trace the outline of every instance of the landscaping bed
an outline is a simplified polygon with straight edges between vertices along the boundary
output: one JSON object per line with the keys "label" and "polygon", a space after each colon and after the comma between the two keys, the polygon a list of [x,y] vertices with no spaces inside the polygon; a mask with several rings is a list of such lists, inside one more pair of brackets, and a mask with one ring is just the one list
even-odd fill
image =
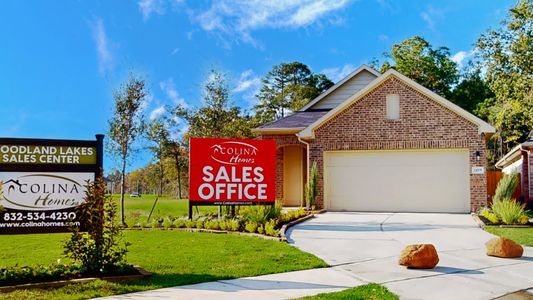
{"label": "landscaping bed", "polygon": [[342,291],[336,292],[318,294],[318,295],[299,298],[302,300],[396,300],[400,298],[391,292],[385,287],[375,283],[371,283],[361,286],[360,286]]}

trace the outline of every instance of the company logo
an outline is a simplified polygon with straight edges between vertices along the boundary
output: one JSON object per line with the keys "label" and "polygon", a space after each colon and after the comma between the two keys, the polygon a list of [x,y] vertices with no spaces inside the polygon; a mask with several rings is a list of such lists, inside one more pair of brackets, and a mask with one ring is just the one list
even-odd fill
{"label": "company logo", "polygon": [[234,141],[229,141],[216,144],[211,147],[211,158],[216,161],[220,163],[232,165],[236,165],[244,163],[248,164],[255,163],[255,160],[258,154],[258,149],[254,146],[247,143]]}
{"label": "company logo", "polygon": [[74,207],[80,205],[83,201],[86,181],[94,179],[94,175],[87,173],[73,173],[69,176],[64,173],[57,174],[37,173],[10,173],[3,173],[0,179],[3,183],[0,187],[1,188],[0,195],[2,195],[2,205],[7,208],[23,210],[54,210]]}

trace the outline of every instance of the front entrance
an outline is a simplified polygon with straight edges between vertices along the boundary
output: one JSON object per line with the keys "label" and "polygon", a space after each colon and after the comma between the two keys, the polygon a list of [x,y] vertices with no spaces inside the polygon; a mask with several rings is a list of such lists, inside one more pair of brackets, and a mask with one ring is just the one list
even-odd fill
{"label": "front entrance", "polygon": [[284,157],[283,162],[284,162],[283,171],[283,202],[284,206],[299,206],[303,205],[304,188],[303,187],[304,180],[303,153],[304,149],[299,146],[288,146],[283,148]]}

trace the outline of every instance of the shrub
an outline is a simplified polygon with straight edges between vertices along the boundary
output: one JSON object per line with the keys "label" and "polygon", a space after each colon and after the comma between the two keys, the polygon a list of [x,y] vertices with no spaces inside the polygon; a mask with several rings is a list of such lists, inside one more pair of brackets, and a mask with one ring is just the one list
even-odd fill
{"label": "shrub", "polygon": [[259,225],[257,228],[257,233],[262,234],[265,232],[264,227],[263,225]]}
{"label": "shrub", "polygon": [[512,198],[512,196],[517,186],[518,182],[518,177],[516,172],[512,172],[514,173],[507,174],[502,177],[498,183],[496,189],[495,194],[493,198],[493,202]]}
{"label": "shrub", "polygon": [[245,230],[248,232],[252,233],[256,232],[257,228],[258,228],[258,224],[257,223],[252,221],[249,221],[245,223]]}
{"label": "shrub", "polygon": [[491,223],[496,224],[500,223],[500,221],[499,217],[488,208],[484,208],[480,210],[478,214],[483,217],[490,221]]}
{"label": "shrub", "polygon": [[199,229],[205,228],[205,222],[202,220],[197,220],[196,223],[196,228]]}
{"label": "shrub", "polygon": [[229,224],[228,228],[232,231],[239,231],[240,227],[240,223],[239,220],[235,219],[232,219],[228,221]]}
{"label": "shrub", "polygon": [[64,254],[78,264],[82,273],[89,275],[107,275],[131,266],[126,264],[125,257],[126,256],[128,243],[121,243],[122,232],[120,226],[116,219],[117,207],[110,197],[105,196],[105,184],[101,177],[92,182],[87,182],[84,203],[76,207],[78,220],[85,228],[86,232],[81,231],[79,227],[71,227],[71,235],[64,245]]}
{"label": "shrub", "polygon": [[185,227],[188,228],[195,228],[196,226],[196,221],[191,219],[187,219],[185,222]]}
{"label": "shrub", "polygon": [[503,223],[508,224],[514,224],[518,223],[519,217],[524,214],[524,205],[517,202],[513,199],[504,199],[502,200],[497,200],[493,201],[492,206],[492,211],[501,219]]}
{"label": "shrub", "polygon": [[529,223],[529,217],[525,214],[521,215],[518,219],[518,223],[522,225],[525,225]]}
{"label": "shrub", "polygon": [[275,220],[271,220],[265,224],[265,233],[270,236],[277,236],[279,235],[279,231],[280,230],[276,229],[276,222]]}
{"label": "shrub", "polygon": [[316,198],[318,194],[318,173],[317,164],[315,160],[312,165],[309,176],[309,179],[306,185],[305,191],[306,193],[306,206],[309,208],[314,209],[315,203]]}
{"label": "shrub", "polygon": [[175,226],[173,220],[169,217],[167,218],[163,221],[162,226],[166,229],[175,228]]}
{"label": "shrub", "polygon": [[174,226],[177,228],[185,228],[186,226],[186,220],[185,220],[182,218],[177,218],[174,222]]}
{"label": "shrub", "polygon": [[207,220],[209,221],[205,221],[204,226],[207,229],[214,230],[218,230],[220,229],[219,224],[220,223],[216,220]]}
{"label": "shrub", "polygon": [[220,220],[219,223],[219,228],[222,230],[228,230],[229,228],[229,226],[227,225],[229,225],[227,220]]}
{"label": "shrub", "polygon": [[150,227],[153,228],[159,228],[163,225],[160,224],[162,224],[162,220],[158,219],[153,219],[150,223]]}
{"label": "shrub", "polygon": [[76,265],[66,265],[58,263],[56,264],[52,264],[48,266],[41,265],[33,266],[22,266],[24,267],[17,266],[5,268],[0,268],[0,284],[1,286],[22,284],[29,283],[53,281],[63,279],[72,279],[80,277],[80,268]]}
{"label": "shrub", "polygon": [[274,206],[259,205],[246,207],[240,210],[239,214],[240,213],[244,220],[250,222],[254,222],[257,224],[265,224],[268,220],[278,218],[281,214],[282,209],[281,202],[277,201]]}

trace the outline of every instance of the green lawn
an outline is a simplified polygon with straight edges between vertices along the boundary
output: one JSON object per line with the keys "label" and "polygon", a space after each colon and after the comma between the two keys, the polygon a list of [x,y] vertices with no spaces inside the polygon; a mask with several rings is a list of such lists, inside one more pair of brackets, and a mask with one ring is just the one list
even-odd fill
{"label": "green lawn", "polygon": [[486,226],[484,229],[490,233],[510,239],[520,244],[527,246],[533,246],[533,228],[501,228],[498,226]]}
{"label": "green lawn", "polygon": [[[131,226],[140,221],[146,221],[147,218],[156,198],[156,195],[143,195],[140,197],[131,198],[129,194],[125,196],[125,211],[126,221],[130,227]],[[171,216],[173,217],[184,216],[188,215],[188,199],[179,199],[169,196],[163,196],[158,199],[158,201],[153,211],[152,218],[158,218]],[[215,213],[219,210],[217,206],[202,206],[197,208],[199,213],[208,213],[210,212]],[[112,195],[112,197],[115,202],[120,205],[120,195],[116,194]],[[193,214],[197,213],[196,207]]]}
{"label": "green lawn", "polygon": [[[155,231],[125,231],[125,239],[132,243],[127,259],[130,263],[141,266],[155,274],[150,279],[126,283],[111,283],[103,281],[80,285],[73,285],[57,289],[18,291],[0,295],[0,299],[81,299],[194,283],[290,271],[327,266],[323,261],[284,243],[253,237],[248,237],[230,234],[191,233],[187,232],[154,230]],[[0,236],[0,257],[2,266],[44,264],[55,263],[62,255],[61,243],[67,238],[68,234],[43,234],[41,235],[22,235]]]}
{"label": "green lawn", "polygon": [[400,298],[394,294],[390,292],[384,287],[378,284],[371,283],[369,284],[353,288],[338,292],[326,293],[321,294],[314,296],[305,297],[300,299],[311,300],[394,300]]}

